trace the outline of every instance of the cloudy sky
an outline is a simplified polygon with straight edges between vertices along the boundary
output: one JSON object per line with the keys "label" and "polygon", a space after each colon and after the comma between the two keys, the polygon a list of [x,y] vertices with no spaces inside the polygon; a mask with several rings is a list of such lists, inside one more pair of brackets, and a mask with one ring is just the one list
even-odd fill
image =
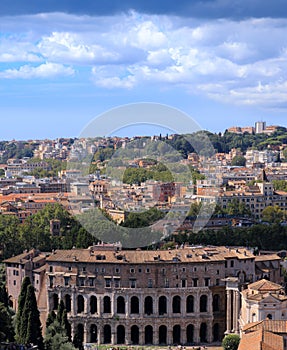
{"label": "cloudy sky", "polygon": [[16,139],[70,137],[77,136],[90,120],[112,108],[126,104],[141,102],[153,102],[165,104],[183,111],[199,123],[202,128],[218,132],[234,125],[252,125],[260,119],[270,124],[287,126],[287,11],[285,0],[178,0],[127,0],[96,1],[92,0],[0,0],[0,139]]}

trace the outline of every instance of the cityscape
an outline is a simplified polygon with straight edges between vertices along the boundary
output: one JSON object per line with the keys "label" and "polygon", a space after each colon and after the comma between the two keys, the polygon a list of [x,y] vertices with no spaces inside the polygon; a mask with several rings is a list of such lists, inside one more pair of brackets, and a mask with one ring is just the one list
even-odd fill
{"label": "cityscape", "polygon": [[147,0],[61,0],[0,0],[0,350],[287,350],[287,79],[287,7],[283,0],[230,0]]}
{"label": "cityscape", "polygon": [[[0,253],[2,264],[1,306],[2,341],[28,347],[29,343],[40,349],[57,347],[93,349],[108,344],[115,346],[187,346],[195,349],[206,346],[218,348],[226,341],[236,342],[238,349],[248,349],[249,343],[279,344],[276,349],[284,349],[287,317],[286,270],[287,202],[287,129],[283,126],[270,126],[261,121],[250,127],[233,126],[218,134],[202,130],[190,135],[174,134],[126,137],[60,138],[54,140],[0,141],[1,168],[0,191]],[[214,150],[210,154],[204,148],[197,153],[193,146],[207,134]],[[28,303],[25,299],[32,292]],[[27,332],[31,325],[33,332]]]}

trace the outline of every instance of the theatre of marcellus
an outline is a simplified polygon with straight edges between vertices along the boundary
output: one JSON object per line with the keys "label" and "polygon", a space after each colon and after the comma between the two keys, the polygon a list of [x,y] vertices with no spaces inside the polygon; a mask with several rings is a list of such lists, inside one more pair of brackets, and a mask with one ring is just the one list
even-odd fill
{"label": "theatre of marcellus", "polygon": [[186,345],[204,343],[220,342],[226,333],[239,333],[239,317],[241,305],[240,292],[247,288],[248,284],[263,278],[278,283],[282,282],[280,267],[280,258],[277,254],[256,256],[246,248],[180,246],[171,250],[122,250],[120,244],[98,244],[87,249],[58,250],[48,253],[32,250],[6,260],[7,286],[13,307],[17,311],[17,302],[23,278],[29,276],[34,285],[44,332],[46,317],[51,310],[57,310],[59,301],[63,300],[68,313],[72,337],[77,330],[84,343],[141,345],[148,344],[158,345],[181,344]]}

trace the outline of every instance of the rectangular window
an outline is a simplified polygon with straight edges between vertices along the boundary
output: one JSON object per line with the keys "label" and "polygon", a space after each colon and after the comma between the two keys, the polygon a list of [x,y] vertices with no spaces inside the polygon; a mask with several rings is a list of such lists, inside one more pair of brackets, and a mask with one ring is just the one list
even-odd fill
{"label": "rectangular window", "polygon": [[106,288],[110,288],[111,286],[111,279],[105,279],[105,286]]}
{"label": "rectangular window", "polygon": [[114,283],[115,288],[120,288],[120,279],[116,279],[115,278]]}
{"label": "rectangular window", "polygon": [[135,271],[134,267],[133,269],[132,267],[130,270],[130,273],[134,273]]}
{"label": "rectangular window", "polygon": [[16,284],[16,280],[13,281],[14,287]]}
{"label": "rectangular window", "polygon": [[115,268],[115,273],[120,273],[120,268]]}
{"label": "rectangular window", "polygon": [[146,273],[150,273],[150,269],[148,268],[146,268]]}
{"label": "rectangular window", "polygon": [[165,279],[165,288],[169,288],[169,280],[167,279]]}
{"label": "rectangular window", "polygon": [[64,285],[67,286],[69,285],[69,279],[71,278],[67,277],[64,277]]}
{"label": "rectangular window", "polygon": [[51,289],[53,286],[53,276],[49,276],[49,285]]}
{"label": "rectangular window", "polygon": [[79,284],[80,286],[84,286],[85,285],[84,280],[85,279],[81,277],[80,279],[79,277]]}
{"label": "rectangular window", "polygon": [[89,286],[92,286],[90,287],[94,286],[94,283],[95,279],[93,278],[89,278]]}
{"label": "rectangular window", "polygon": [[184,279],[181,281],[182,287],[182,288],[186,288],[187,282],[186,284],[186,279]]}
{"label": "rectangular window", "polygon": [[210,282],[210,278],[205,278],[205,286],[209,286]]}
{"label": "rectangular window", "polygon": [[50,266],[49,269],[50,272],[53,272],[53,266]]}
{"label": "rectangular window", "polygon": [[152,288],[153,284],[153,283],[152,279],[148,279],[148,288]]}
{"label": "rectangular window", "polygon": [[194,278],[192,279],[193,281],[193,287],[197,287],[198,285],[198,278]]}
{"label": "rectangular window", "polygon": [[136,288],[136,280],[135,279],[131,279],[130,282],[130,288]]}
{"label": "rectangular window", "polygon": [[140,269],[139,267],[138,272],[141,273],[142,271],[141,267]]}

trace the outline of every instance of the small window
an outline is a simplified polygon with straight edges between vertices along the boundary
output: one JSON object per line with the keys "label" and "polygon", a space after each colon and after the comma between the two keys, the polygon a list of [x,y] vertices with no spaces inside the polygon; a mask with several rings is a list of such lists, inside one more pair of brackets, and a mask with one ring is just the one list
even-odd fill
{"label": "small window", "polygon": [[136,280],[135,279],[131,279],[130,282],[130,288],[136,288]]}
{"label": "small window", "polygon": [[198,271],[197,270],[196,266],[195,268],[194,266],[194,272]]}
{"label": "small window", "polygon": [[111,279],[105,279],[105,286],[106,288],[110,288],[111,286]]}
{"label": "small window", "polygon": [[115,288],[120,288],[120,279],[116,279],[115,278],[114,283]]}
{"label": "small window", "polygon": [[218,276],[220,272],[218,269],[216,273]]}
{"label": "small window", "polygon": [[79,280],[79,284],[80,286],[84,286],[84,278],[81,277]]}
{"label": "small window", "polygon": [[234,267],[234,261],[232,259],[230,262],[230,266],[231,268]]}
{"label": "small window", "polygon": [[65,278],[64,276],[64,285],[67,286],[69,285],[69,280],[70,278],[66,276]]}
{"label": "small window", "polygon": [[83,272],[86,272],[86,267],[83,267],[82,271],[83,269]]}
{"label": "small window", "polygon": [[115,268],[115,273],[120,273],[120,268]]}
{"label": "small window", "polygon": [[186,279],[184,279],[180,282],[182,282],[182,288],[185,288],[186,286]]}
{"label": "small window", "polygon": [[197,287],[198,285],[198,278],[193,278],[193,287]]}
{"label": "small window", "polygon": [[183,272],[186,272],[186,268],[184,266],[182,269]]}
{"label": "small window", "polygon": [[53,266],[50,266],[49,271],[52,272],[53,272]]}
{"label": "small window", "polygon": [[105,268],[102,268],[101,271],[103,273],[105,273]]}
{"label": "small window", "polygon": [[70,265],[68,268],[68,271],[72,271],[72,267]]}
{"label": "small window", "polygon": [[152,279],[148,279],[148,288],[152,288],[153,284],[153,283]]}
{"label": "small window", "polygon": [[167,279],[165,279],[165,288],[169,288],[169,280]]}
{"label": "small window", "polygon": [[14,287],[16,284],[16,280],[13,281]]}
{"label": "small window", "polygon": [[141,267],[140,269],[139,267],[138,272],[141,273],[142,271]]}
{"label": "small window", "polygon": [[146,273],[150,273],[150,269],[148,268],[146,268]]}
{"label": "small window", "polygon": [[133,269],[132,267],[130,270],[130,273],[134,273],[135,271],[134,267]]}
{"label": "small window", "polygon": [[89,286],[92,286],[90,287],[94,286],[94,278],[89,278]]}

